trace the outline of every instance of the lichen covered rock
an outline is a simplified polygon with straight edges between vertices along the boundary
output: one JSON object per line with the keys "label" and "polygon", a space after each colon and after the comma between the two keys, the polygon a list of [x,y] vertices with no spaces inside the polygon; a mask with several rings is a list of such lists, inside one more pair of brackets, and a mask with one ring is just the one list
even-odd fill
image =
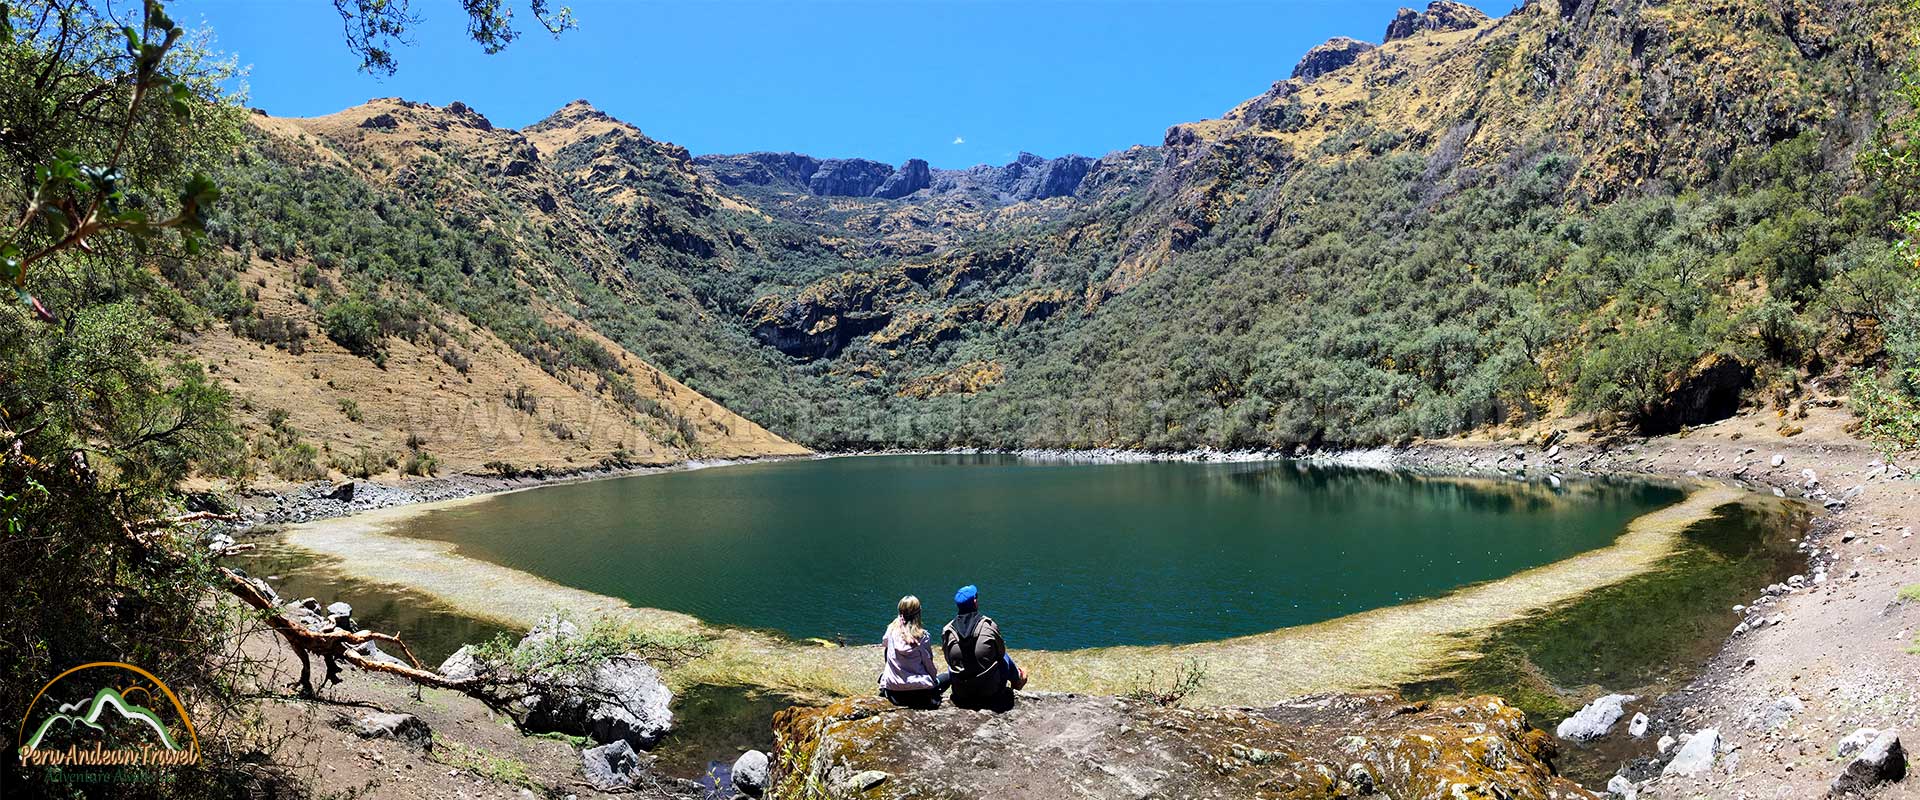
{"label": "lichen covered rock", "polygon": [[1527,724],[1523,713],[1494,698],[1410,704],[1393,695],[1321,695],[1266,709],[1181,709],[1116,698],[1022,692],[1017,707],[1003,714],[947,708],[934,711],[904,710],[870,697],[844,700],[824,708],[790,708],[776,716],[775,796],[790,798],[1056,798],[1060,797],[1347,798],[1381,794],[1396,798],[1547,800],[1598,797],[1553,773],[1551,737]]}

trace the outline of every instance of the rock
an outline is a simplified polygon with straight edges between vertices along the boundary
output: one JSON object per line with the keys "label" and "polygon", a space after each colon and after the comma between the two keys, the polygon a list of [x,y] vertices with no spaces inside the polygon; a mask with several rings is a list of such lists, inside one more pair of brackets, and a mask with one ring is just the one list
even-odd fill
{"label": "rock", "polygon": [[1770,463],[1775,468],[1782,466],[1785,462],[1786,458],[1784,454],[1777,453],[1772,456]]}
{"label": "rock", "polygon": [[633,787],[641,776],[641,765],[637,754],[628,742],[621,740],[582,750],[583,772],[587,782],[600,791],[614,791]]}
{"label": "rock", "polygon": [[828,159],[820,162],[818,168],[807,180],[807,187],[814,195],[861,197],[872,195],[894,171],[892,166],[864,159],[853,158],[849,159]]}
{"label": "rock", "polygon": [[1847,758],[1857,753],[1873,742],[1881,733],[1877,728],[1863,727],[1855,730],[1841,739],[1837,746],[1837,755],[1841,758]]}
{"label": "rock", "polygon": [[1664,755],[1677,742],[1672,735],[1663,735],[1656,743],[1657,752]]}
{"label": "rock", "polygon": [[892,777],[890,773],[879,770],[865,770],[853,774],[844,781],[843,785],[849,793],[858,794],[873,789]]}
{"label": "rock", "polygon": [[352,502],[356,493],[356,485],[354,481],[348,480],[334,484],[321,497],[342,502]]}
{"label": "rock", "polygon": [[1632,800],[1638,795],[1633,782],[1623,775],[1616,774],[1608,780],[1606,787],[1608,794],[1628,800]]}
{"label": "rock", "polygon": [[1560,739],[1572,741],[1585,741],[1599,738],[1607,733],[1624,712],[1623,705],[1638,698],[1629,695],[1609,694],[1592,701],[1574,715],[1562,721],[1555,730]]}
{"label": "rock", "polygon": [[1895,730],[1887,730],[1878,733],[1869,743],[1860,748],[1840,774],[1833,781],[1830,788],[1833,795],[1861,794],[1881,784],[1901,780],[1906,776],[1907,760],[1906,755]]}
{"label": "rock", "polygon": [[413,746],[430,749],[432,741],[432,730],[414,714],[374,712],[363,715],[355,721],[354,731],[363,738],[391,738]]}
{"label": "rock", "polygon": [[1706,728],[1694,733],[1680,748],[1674,757],[1662,770],[1662,776],[1698,777],[1705,774],[1712,768],[1719,741],[1718,729]]}
{"label": "rock", "polygon": [[768,787],[769,771],[769,761],[767,755],[757,750],[750,750],[739,757],[734,763],[731,771],[733,786],[738,790],[752,797],[760,797]]}
{"label": "rock", "polygon": [[1321,76],[1354,63],[1360,56],[1377,48],[1374,44],[1339,35],[1309,50],[1296,65],[1291,75],[1292,78],[1310,81]]}
{"label": "rock", "polygon": [[[1472,787],[1475,796],[1533,800],[1594,797],[1553,772],[1546,760],[1554,745],[1550,736],[1527,725],[1524,714],[1491,696],[1410,704],[1393,694],[1314,696],[1263,709],[1176,709],[1125,699],[1022,692],[1012,710],[993,714],[949,708],[928,711],[897,708],[875,697],[850,698],[825,707],[794,707],[780,711],[774,719],[777,747],[769,796],[803,796],[803,786],[824,786],[835,796],[875,800],[983,796],[981,786],[1020,787],[1022,797],[1450,797],[1461,787]],[[862,790],[848,791],[868,772],[891,776]]]}
{"label": "rock", "polygon": [[[576,670],[542,672],[518,677],[531,688],[529,694],[520,701],[524,712],[523,723],[534,730],[583,735],[603,744],[622,739],[638,749],[648,749],[671,729],[670,693],[657,670],[636,656],[617,656],[596,664],[583,674]],[[550,617],[534,628],[516,647],[520,650],[542,647],[580,635],[576,626],[564,619]]]}
{"label": "rock", "polygon": [[1629,735],[1635,738],[1643,737],[1647,733],[1650,723],[1649,718],[1643,713],[1636,713],[1630,721],[1628,728]]}
{"label": "rock", "polygon": [[1434,0],[1424,13],[1405,8],[1401,8],[1386,30],[1384,41],[1390,42],[1426,32],[1459,30],[1475,27],[1489,20],[1488,15],[1472,7],[1450,0]]}
{"label": "rock", "polygon": [[917,158],[908,160],[896,171],[885,179],[873,192],[872,196],[888,199],[897,199],[905,197],[931,185],[931,171],[927,162]]}
{"label": "rock", "polygon": [[463,645],[440,664],[438,671],[449,679],[458,680],[472,677],[480,672],[483,665],[476,655],[472,645]]}
{"label": "rock", "polygon": [[1787,695],[1779,698],[1769,705],[1763,717],[1763,724],[1766,729],[1772,730],[1783,727],[1804,709],[1804,703],[1797,696]]}

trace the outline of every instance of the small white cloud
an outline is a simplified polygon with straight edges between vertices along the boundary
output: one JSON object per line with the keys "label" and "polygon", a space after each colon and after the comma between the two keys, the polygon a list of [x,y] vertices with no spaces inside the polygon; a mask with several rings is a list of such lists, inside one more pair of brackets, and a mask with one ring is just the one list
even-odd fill
{"label": "small white cloud", "polygon": [[956,136],[952,142],[952,144],[957,145],[965,144],[965,139],[961,136]]}

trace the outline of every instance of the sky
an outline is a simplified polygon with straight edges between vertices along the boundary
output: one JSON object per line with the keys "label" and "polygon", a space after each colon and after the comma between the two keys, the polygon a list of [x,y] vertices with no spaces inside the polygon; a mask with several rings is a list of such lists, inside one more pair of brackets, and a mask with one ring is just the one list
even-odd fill
{"label": "sky", "polygon": [[[863,157],[896,164],[915,156],[945,169],[1010,161],[1017,153],[1101,155],[1137,144],[1159,144],[1168,126],[1217,116],[1287,76],[1305,50],[1337,34],[1378,42],[1401,0],[1028,0],[1022,3],[993,0],[552,0],[572,9],[580,27],[554,39],[532,21],[524,0],[511,0],[523,35],[501,53],[489,56],[467,37],[459,0],[411,0],[421,24],[397,52],[398,74],[383,78],[358,71],[359,60],[343,43],[341,21],[328,0],[176,0],[169,6],[176,21],[212,27],[218,49],[235,55],[246,73],[247,104],[278,116],[316,116],[389,95],[441,105],[462,100],[500,126],[522,128],[577,98],[697,155],[765,150],[802,152],[822,158]],[[1498,17],[1514,4],[1479,1],[1473,4]]]}

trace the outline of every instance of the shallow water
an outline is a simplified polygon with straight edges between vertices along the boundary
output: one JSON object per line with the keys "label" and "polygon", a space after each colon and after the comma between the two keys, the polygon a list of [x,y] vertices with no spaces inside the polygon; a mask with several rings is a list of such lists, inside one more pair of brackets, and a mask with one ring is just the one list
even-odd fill
{"label": "shallow water", "polygon": [[921,595],[933,626],[945,620],[954,586],[978,582],[984,605],[1019,647],[1052,649],[1207,641],[1313,622],[1444,593],[1605,546],[1635,517],[1681,499],[1680,489],[1645,483],[1581,482],[1557,489],[1519,482],[1459,480],[1278,462],[1247,464],[1048,464],[1001,455],[846,458],[761,464],[551,487],[443,509],[408,520],[393,532],[453,542],[461,553],[642,606],[686,612],[715,623],[775,629],[790,636],[863,642],[876,638],[901,593]]}
{"label": "shallow water", "polygon": [[1621,693],[1639,696],[1609,735],[1587,743],[1563,743],[1557,764],[1562,772],[1589,786],[1600,786],[1627,762],[1653,754],[1658,732],[1637,740],[1624,733],[1632,713],[1649,709],[1652,699],[1681,688],[1697,676],[1742,619],[1730,607],[1751,601],[1767,585],[1781,581],[1805,567],[1805,557],[1792,544],[1806,529],[1810,511],[1802,504],[1756,495],[1722,506],[1684,530],[1678,549],[1656,569],[1491,631],[1471,658],[1466,658],[1431,681],[1403,688],[1412,696],[1494,693],[1524,710],[1536,726],[1549,731],[1598,694]]}

